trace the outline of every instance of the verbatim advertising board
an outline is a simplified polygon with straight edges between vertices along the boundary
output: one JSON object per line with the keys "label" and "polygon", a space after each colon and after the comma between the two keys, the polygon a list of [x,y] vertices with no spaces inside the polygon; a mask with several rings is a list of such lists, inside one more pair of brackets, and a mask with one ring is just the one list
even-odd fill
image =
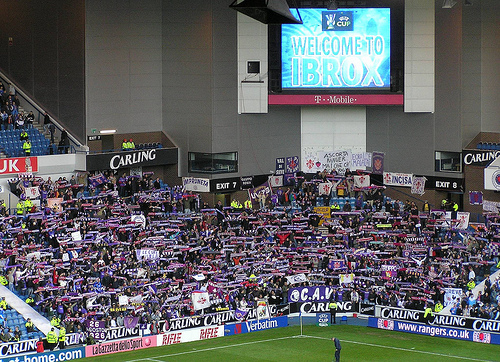
{"label": "verbatim advertising board", "polygon": [[281,317],[259,320],[247,321],[233,324],[229,324],[224,326],[224,335],[227,336],[237,334],[247,333],[270,329],[279,328],[288,326],[288,316],[281,316]]}

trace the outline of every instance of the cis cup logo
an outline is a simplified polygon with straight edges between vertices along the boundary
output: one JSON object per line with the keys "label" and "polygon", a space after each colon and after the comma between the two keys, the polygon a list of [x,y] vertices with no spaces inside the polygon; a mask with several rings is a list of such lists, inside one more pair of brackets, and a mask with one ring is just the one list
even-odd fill
{"label": "cis cup logo", "polygon": [[353,31],[353,11],[324,11],[322,17],[323,15],[322,22],[322,31]]}
{"label": "cis cup logo", "polygon": [[327,29],[334,29],[335,27],[335,20],[336,14],[334,13],[332,14],[328,14],[324,17],[326,17]]}
{"label": "cis cup logo", "polygon": [[347,27],[351,24],[350,19],[348,16],[341,16],[338,21],[337,24],[338,27]]}
{"label": "cis cup logo", "polygon": [[318,318],[318,325],[322,327],[327,326],[328,326],[329,318],[328,314],[323,314],[325,313],[321,314],[320,314]]}

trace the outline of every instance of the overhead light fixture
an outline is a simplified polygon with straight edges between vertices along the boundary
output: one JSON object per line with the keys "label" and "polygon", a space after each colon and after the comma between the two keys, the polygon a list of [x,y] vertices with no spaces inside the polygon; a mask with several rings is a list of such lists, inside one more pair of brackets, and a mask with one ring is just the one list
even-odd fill
{"label": "overhead light fixture", "polygon": [[473,4],[473,0],[464,0],[464,6],[472,6]]}
{"label": "overhead light fixture", "polygon": [[338,5],[336,1],[337,0],[331,0],[328,5],[327,8],[329,10],[336,10],[338,9]]}
{"label": "overhead light fixture", "polygon": [[457,3],[457,1],[455,0],[444,0],[442,7],[444,9],[449,9],[454,7]]}
{"label": "overhead light fixture", "polygon": [[102,129],[104,130],[100,130],[100,134],[113,134],[117,132],[117,130],[115,129]]}
{"label": "overhead light fixture", "polygon": [[296,18],[291,12],[286,0],[243,0],[238,3],[239,0],[234,0],[229,7],[234,9],[264,24],[301,24],[303,23],[298,10],[297,6],[296,6],[299,19]]}

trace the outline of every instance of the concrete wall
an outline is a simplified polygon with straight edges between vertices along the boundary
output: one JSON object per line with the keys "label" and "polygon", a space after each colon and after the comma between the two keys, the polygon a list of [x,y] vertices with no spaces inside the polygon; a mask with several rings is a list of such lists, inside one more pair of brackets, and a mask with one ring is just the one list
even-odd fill
{"label": "concrete wall", "polygon": [[[214,67],[213,56],[214,52],[213,35],[214,18],[213,7],[214,1],[196,0],[187,2],[183,0],[164,0],[162,9],[163,17],[162,37],[165,44],[162,51],[162,87],[163,91],[162,100],[163,119],[162,128],[179,146],[180,162],[180,174],[187,175],[187,156],[188,150],[194,152],[212,152],[212,141],[213,99],[215,90],[213,82],[213,73]],[[235,15],[227,30],[228,34],[236,34]]]}
{"label": "concrete wall", "polygon": [[405,112],[434,112],[435,106],[435,55],[434,50],[435,28],[435,23],[434,0],[405,0],[405,81],[404,94],[405,98],[404,102]]}
{"label": "concrete wall", "polygon": [[[238,24],[238,106],[238,113],[268,113],[268,26],[238,12],[237,20]],[[258,61],[260,64],[260,74],[248,73],[247,64],[248,61]]]}
{"label": "concrete wall", "polygon": [[429,175],[433,174],[434,166],[435,137],[434,130],[435,115],[431,113],[404,113],[401,107],[367,107],[367,152],[378,151],[385,152],[384,169],[393,172],[405,172],[419,174]]}
{"label": "concrete wall", "polygon": [[265,174],[275,169],[275,159],[279,157],[296,156],[300,156],[301,128],[301,114],[300,107],[289,107],[269,106],[269,114],[258,114],[254,115],[248,114],[238,116],[240,144],[239,155],[240,175]]}
{"label": "concrete wall", "polygon": [[127,133],[157,131],[161,129],[162,119],[162,6],[161,0],[145,0],[141,2],[86,0],[86,94],[87,116],[86,133],[90,134],[92,129],[116,129],[118,133]]}
{"label": "concrete wall", "polygon": [[342,107],[302,107],[301,118],[301,158],[302,170],[308,169],[305,164],[308,158],[306,155],[311,152],[314,154],[319,151],[351,150],[353,152],[366,152],[366,141],[367,137],[366,124],[366,107],[353,107],[346,106]]}
{"label": "concrete wall", "polygon": [[477,134],[481,132],[481,82],[481,45],[482,27],[476,25],[481,22],[481,2],[476,2],[474,6],[467,6],[462,8],[462,54],[461,59],[462,63],[461,72],[461,87],[462,91],[461,98],[461,114],[462,148],[464,148]]}
{"label": "concrete wall", "polygon": [[[499,119],[500,109],[500,92],[498,92],[498,86],[500,83],[500,31],[499,23],[500,15],[500,2],[496,0],[481,0],[476,6],[480,6],[481,18],[481,96],[481,131],[486,132],[500,132],[500,123]],[[475,27],[479,27],[477,23]]]}
{"label": "concrete wall", "polygon": [[[0,13],[2,17],[0,24],[0,68],[21,88],[80,140],[84,140],[85,124],[85,96],[84,89],[85,81],[84,74],[85,54],[84,50],[85,32],[85,1],[81,0],[67,1],[63,0],[41,1],[19,0],[15,1],[0,1]],[[12,37],[12,45],[7,41]]]}
{"label": "concrete wall", "polygon": [[[277,107],[270,109],[268,114],[238,114],[238,88],[240,84],[238,76],[238,48],[237,41],[238,13],[228,7],[225,2],[196,0],[188,6],[184,0],[170,0],[163,3],[163,38],[166,45],[163,50],[163,130],[180,146],[180,174],[187,175],[187,152],[238,152],[240,173],[213,176],[218,178],[235,176],[267,173],[275,167],[275,158],[300,154],[300,109],[296,107]],[[261,39],[263,30],[261,25],[251,24],[261,30],[252,33],[246,41],[244,47],[256,42],[250,38],[254,37]],[[245,58],[251,56],[242,51],[241,56]],[[190,11],[194,6],[199,10],[195,13]],[[248,21],[243,21],[249,28]]]}
{"label": "concrete wall", "polygon": [[441,9],[442,2],[436,0],[436,38],[435,42],[436,46],[436,104],[435,121],[433,126],[436,137],[436,141],[433,145],[435,150],[460,152],[462,148],[461,111],[461,105],[462,53],[462,31],[461,33],[462,22],[461,7],[458,5],[451,9]]}

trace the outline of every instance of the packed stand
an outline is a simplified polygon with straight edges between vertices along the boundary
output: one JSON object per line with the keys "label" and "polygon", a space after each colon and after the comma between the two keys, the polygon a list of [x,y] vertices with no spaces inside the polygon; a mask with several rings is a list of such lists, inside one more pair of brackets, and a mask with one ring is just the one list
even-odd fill
{"label": "packed stand", "polygon": [[[485,225],[478,224],[460,231],[443,219],[440,212],[420,211],[414,202],[393,200],[383,196],[383,187],[356,188],[350,178],[321,174],[309,181],[296,177],[294,186],[275,189],[274,195],[260,204],[236,203],[229,207],[202,203],[199,196],[185,191],[180,186],[170,187],[149,173],[141,177],[105,172],[88,175],[87,186],[78,183],[76,178],[55,180],[36,178],[10,179],[11,190],[30,202],[17,208],[15,214],[1,217],[2,252],[7,285],[57,326],[64,325],[67,333],[85,331],[85,319],[105,320],[108,327],[123,326],[125,316],[136,316],[141,324],[203,313],[252,307],[258,299],[267,298],[270,304],[286,304],[289,285],[286,276],[304,273],[308,280],[300,285],[328,285],[336,288],[336,300],[360,301],[423,310],[426,306],[442,304],[444,287],[461,287],[464,295],[451,312],[461,315],[500,319],[500,290],[498,280],[486,287],[485,292],[474,298],[471,291],[485,276],[497,270],[499,250],[495,239],[500,227],[498,215],[490,217]],[[209,291],[212,305],[203,311],[194,311],[190,297],[194,290]],[[27,189],[38,185],[40,208],[24,195]],[[335,180],[331,192],[320,195],[319,185],[328,178]],[[353,282],[339,286],[339,275],[354,273]],[[317,212],[316,206],[329,207],[333,216],[325,219]]]}

